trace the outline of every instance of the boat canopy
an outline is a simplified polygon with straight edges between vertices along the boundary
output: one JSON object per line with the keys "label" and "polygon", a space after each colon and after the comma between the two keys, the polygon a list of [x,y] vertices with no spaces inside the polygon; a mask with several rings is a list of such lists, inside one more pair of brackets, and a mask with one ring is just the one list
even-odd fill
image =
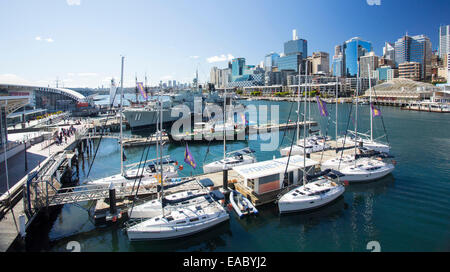
{"label": "boat canopy", "polygon": [[252,149],[248,147],[240,150],[239,150],[231,152],[228,154],[231,156],[245,155],[254,153],[256,152]]}
{"label": "boat canopy", "polygon": [[207,195],[207,193],[195,194],[191,193],[193,192],[188,192],[188,196],[187,196],[183,198],[171,200],[164,197],[162,200],[163,206],[164,207],[167,205],[173,205],[175,204],[184,202],[195,198],[202,197]]}
{"label": "boat canopy", "polygon": [[223,193],[218,190],[214,190],[210,192],[210,195],[216,200],[220,200],[225,199],[225,197]]}
{"label": "boat canopy", "polygon": [[209,187],[214,186],[214,185],[213,181],[209,178],[205,178],[200,180],[199,179],[200,184],[205,187]]}

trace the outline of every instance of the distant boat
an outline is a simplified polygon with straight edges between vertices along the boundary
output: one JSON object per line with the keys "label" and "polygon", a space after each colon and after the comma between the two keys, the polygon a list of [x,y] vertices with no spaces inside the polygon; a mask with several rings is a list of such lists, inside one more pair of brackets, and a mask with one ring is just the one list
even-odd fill
{"label": "distant boat", "polygon": [[205,174],[207,173],[218,172],[222,171],[225,165],[229,169],[235,166],[243,165],[257,162],[254,154],[255,151],[249,148],[245,148],[240,150],[234,151],[226,154],[226,158],[203,165],[203,170]]}
{"label": "distant boat", "polygon": [[258,214],[258,211],[251,202],[250,200],[249,200],[240,193],[234,190],[232,190],[229,196],[229,200],[233,208],[240,218],[241,218],[246,215],[254,214]]}

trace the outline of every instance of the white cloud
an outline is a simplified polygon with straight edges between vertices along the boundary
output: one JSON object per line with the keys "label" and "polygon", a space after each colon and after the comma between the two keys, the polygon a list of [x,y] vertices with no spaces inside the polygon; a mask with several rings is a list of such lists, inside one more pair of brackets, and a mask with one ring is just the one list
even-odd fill
{"label": "white cloud", "polygon": [[198,56],[191,56],[188,58],[197,59],[200,57]]}
{"label": "white cloud", "polygon": [[226,54],[223,54],[219,56],[214,56],[207,58],[207,61],[208,63],[221,62],[229,60],[232,60],[234,57],[230,54],[224,55]]}
{"label": "white cloud", "polygon": [[81,0],[66,0],[67,4],[70,6],[77,6],[81,5]]}
{"label": "white cloud", "polygon": [[36,37],[35,38],[36,41],[41,41],[39,42],[44,41],[45,41],[49,43],[51,43],[55,41],[51,38],[49,38],[43,39],[42,37],[38,36]]}
{"label": "white cloud", "polygon": [[13,74],[0,74],[0,82],[2,83],[19,84],[30,84],[30,81],[27,80],[17,75]]}
{"label": "white cloud", "polygon": [[81,77],[87,77],[98,76],[98,74],[96,73],[78,73],[77,75]]}

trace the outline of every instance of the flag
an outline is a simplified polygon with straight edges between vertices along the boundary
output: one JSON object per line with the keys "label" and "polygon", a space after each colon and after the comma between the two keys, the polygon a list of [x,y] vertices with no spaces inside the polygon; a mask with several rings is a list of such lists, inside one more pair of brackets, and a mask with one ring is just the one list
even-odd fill
{"label": "flag", "polygon": [[195,161],[193,157],[188,148],[188,146],[186,142],[186,147],[184,157],[184,161],[189,164],[195,169],[196,167],[197,166]]}
{"label": "flag", "polygon": [[241,118],[242,118],[243,125],[247,125],[248,122],[247,122],[245,114],[241,114]]}
{"label": "flag", "polygon": [[321,116],[328,116],[328,112],[327,110],[326,103],[319,98],[319,96],[316,96],[316,98],[318,106],[320,113]]}
{"label": "flag", "polygon": [[379,116],[381,115],[381,111],[377,108],[371,104],[372,116],[374,117]]}
{"label": "flag", "polygon": [[140,91],[142,96],[145,98],[143,99],[147,99],[147,94],[144,89],[143,84],[142,82],[137,82],[137,87]]}

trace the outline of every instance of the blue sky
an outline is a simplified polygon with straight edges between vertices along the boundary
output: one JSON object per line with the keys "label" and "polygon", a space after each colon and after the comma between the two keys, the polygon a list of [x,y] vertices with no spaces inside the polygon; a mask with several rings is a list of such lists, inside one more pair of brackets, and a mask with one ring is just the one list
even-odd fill
{"label": "blue sky", "polygon": [[200,81],[208,81],[211,66],[225,67],[227,62],[218,60],[232,57],[245,57],[248,64],[258,64],[268,52],[283,52],[283,43],[292,38],[292,29],[297,29],[299,37],[308,40],[308,53],[323,51],[333,54],[334,46],[356,36],[372,42],[376,54],[381,55],[385,40],[393,42],[407,32],[411,35],[424,34],[430,38],[434,49],[438,49],[438,29],[440,25],[450,24],[450,0],[425,1],[415,0],[380,0],[381,5],[369,5],[366,0],[283,0],[279,1],[253,0],[126,0],[1,0],[0,5],[0,34],[2,38],[0,44],[0,82],[19,82],[43,85],[54,84],[57,77],[68,87],[95,87],[109,84],[109,78],[120,76],[120,56],[125,54],[125,85],[134,85],[135,72],[141,82],[146,71],[152,84],[170,79],[190,83],[198,66]]}

